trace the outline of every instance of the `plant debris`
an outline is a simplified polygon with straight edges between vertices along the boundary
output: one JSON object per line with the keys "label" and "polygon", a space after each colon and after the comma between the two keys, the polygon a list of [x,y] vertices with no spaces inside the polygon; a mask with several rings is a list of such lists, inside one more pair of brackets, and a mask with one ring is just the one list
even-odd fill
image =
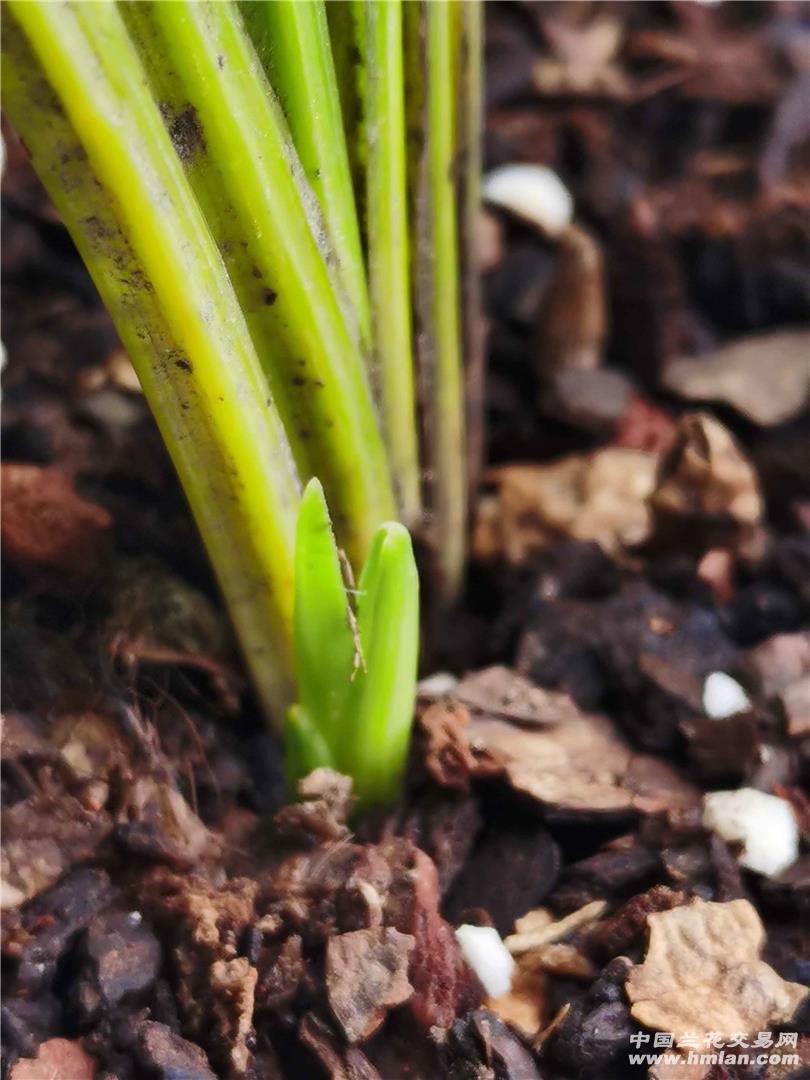
{"label": "plant debris", "polygon": [[709,414],[689,414],[681,419],[674,444],[661,461],[654,489],[649,500],[654,519],[652,542],[658,546],[679,545],[682,550],[704,550],[721,545],[738,546],[751,541],[753,530],[761,523],[763,512],[762,499],[755,471],[729,432]]}
{"label": "plant debris", "polygon": [[77,864],[91,859],[112,828],[112,823],[106,813],[90,812],[70,795],[53,796],[45,794],[34,794],[29,799],[2,810],[2,852],[3,908],[16,907],[39,894],[57,881],[66,870]]}
{"label": "plant debris", "polygon": [[410,955],[416,940],[390,927],[378,927],[333,936],[328,942],[326,956],[326,987],[329,1004],[339,1026],[349,1043],[364,1042],[383,1024],[388,1009],[403,1004],[414,993],[407,977]]}
{"label": "plant debris", "polygon": [[649,514],[646,504],[654,489],[657,460],[654,455],[638,451],[608,448],[590,456],[572,456],[550,465],[508,465],[489,472],[484,479],[495,490],[480,501],[473,539],[473,550],[478,560],[489,561],[499,558],[514,566],[529,563],[542,551],[563,538],[597,542],[610,554],[646,539],[649,528]]}
{"label": "plant debris", "polygon": [[647,813],[687,808],[697,803],[697,791],[663,761],[649,755],[634,753],[608,718],[600,715],[580,713],[548,729],[526,729],[499,719],[481,718],[472,720],[465,734],[471,747],[497,754],[503,761],[504,776],[515,790],[561,813],[613,814],[632,811]]}
{"label": "plant debris", "polygon": [[810,395],[810,332],[802,329],[749,336],[725,346],[712,353],[693,358],[681,358],[670,361],[663,374],[662,381],[667,388],[692,401],[727,403],[754,423],[767,427],[782,424],[800,414],[806,406]]}
{"label": "plant debris", "polygon": [[692,1031],[715,1031],[729,1039],[734,1032],[756,1032],[790,1020],[808,994],[807,988],[784,980],[760,958],[766,934],[755,908],[745,899],[719,904],[697,900],[690,904],[648,916],[650,939],[644,963],[630,971],[626,986],[633,1017],[646,1026],[673,1033],[678,1044]]}
{"label": "plant debris", "polygon": [[550,944],[564,939],[600,918],[607,908],[606,901],[601,900],[588,903],[581,909],[556,922],[551,920],[547,913],[542,909],[525,916],[516,924],[517,932],[506,939],[505,945],[514,955],[539,949]]}

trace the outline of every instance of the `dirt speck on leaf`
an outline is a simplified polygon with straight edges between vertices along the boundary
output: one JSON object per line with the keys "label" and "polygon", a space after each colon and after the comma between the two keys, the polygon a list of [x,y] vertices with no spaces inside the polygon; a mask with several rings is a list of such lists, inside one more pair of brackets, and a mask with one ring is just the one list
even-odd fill
{"label": "dirt speck on leaf", "polygon": [[188,164],[199,154],[204,153],[206,149],[204,134],[198,116],[196,108],[189,103],[185,108],[178,112],[174,113],[167,109],[162,110],[166,121],[169,135],[175,150],[183,163]]}

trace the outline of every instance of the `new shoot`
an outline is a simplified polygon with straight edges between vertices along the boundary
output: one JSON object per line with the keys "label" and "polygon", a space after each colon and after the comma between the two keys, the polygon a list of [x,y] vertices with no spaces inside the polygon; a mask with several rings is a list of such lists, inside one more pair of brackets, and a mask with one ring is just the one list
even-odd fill
{"label": "new shoot", "polygon": [[337,547],[323,491],[318,479],[312,479],[305,490],[298,518],[295,553],[294,636],[298,698],[287,714],[285,738],[290,786],[317,766],[328,766],[351,776],[359,807],[397,799],[407,754],[414,708],[419,636],[419,583],[409,532],[399,523],[385,523],[377,530],[355,589],[346,560]]}

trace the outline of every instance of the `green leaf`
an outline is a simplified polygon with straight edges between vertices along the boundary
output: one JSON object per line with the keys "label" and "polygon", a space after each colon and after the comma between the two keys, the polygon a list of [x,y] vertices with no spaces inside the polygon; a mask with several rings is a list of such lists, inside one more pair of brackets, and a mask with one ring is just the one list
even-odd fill
{"label": "green leaf", "polygon": [[290,796],[294,797],[297,782],[315,769],[321,767],[336,768],[332,753],[316,723],[301,705],[293,705],[287,711],[284,731],[285,745],[285,762],[288,786]]}
{"label": "green leaf", "polygon": [[239,5],[249,33],[283,109],[304,173],[322,208],[324,220],[334,252],[336,276],[349,302],[349,324],[356,325],[361,350],[365,355],[370,345],[370,309],[361,242],[334,63],[331,48],[324,0],[308,0],[304,3],[273,0],[247,0]]}
{"label": "green leaf", "polygon": [[418,519],[421,503],[417,431],[410,284],[410,259],[406,189],[406,145],[402,8],[401,2],[365,4],[366,115],[363,130],[366,141],[366,236],[375,341],[374,379],[402,518],[410,525]]}
{"label": "green leaf", "polygon": [[[286,428],[303,479],[318,475],[328,493],[340,542],[357,568],[361,565],[376,527],[396,512],[389,463],[374,407],[368,377],[330,266],[334,258],[318,203],[307,183],[285,119],[242,22],[237,4],[175,0],[121,5],[154,89],[173,131],[180,123],[180,145],[191,186],[221,251]],[[192,154],[183,151],[183,133],[188,125],[197,135]]]}
{"label": "green leaf", "polygon": [[360,806],[394,800],[398,795],[408,749],[414,707],[419,637],[419,590],[418,575],[408,531],[399,523],[389,523],[379,527],[359,582],[357,612],[359,632],[365,659],[365,671],[358,673],[349,692],[347,729],[337,748],[337,763],[354,778],[356,797]]}
{"label": "green leaf", "polygon": [[29,151],[31,159],[77,245],[130,356],[172,458],[223,590],[262,705],[279,723],[292,698],[293,548],[299,489],[290,449],[236,295],[149,90],[145,71],[114,3],[66,4],[20,2],[7,6],[3,14],[3,105]]}
{"label": "green leaf", "polygon": [[341,571],[340,560],[322,487],[314,477],[307,485],[301,504],[296,535],[294,624],[298,704],[309,721],[315,725],[328,745],[334,746],[344,717],[355,659],[356,646],[350,623],[351,611]]}
{"label": "green leaf", "polygon": [[426,493],[438,590],[446,602],[458,595],[464,569],[467,516],[466,442],[463,400],[463,373],[461,344],[457,174],[458,166],[458,58],[461,33],[461,9],[466,5],[445,0],[421,0],[405,4],[407,109],[409,117],[409,167],[414,206],[412,217],[415,302],[425,456],[423,468],[429,478]]}

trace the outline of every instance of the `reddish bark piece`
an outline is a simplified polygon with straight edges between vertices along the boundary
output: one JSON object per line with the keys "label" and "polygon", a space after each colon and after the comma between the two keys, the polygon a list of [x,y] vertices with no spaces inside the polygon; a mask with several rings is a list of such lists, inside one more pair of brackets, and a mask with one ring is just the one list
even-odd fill
{"label": "reddish bark piece", "polygon": [[498,717],[528,726],[543,725],[559,722],[577,714],[578,710],[568,695],[537,686],[516,671],[503,665],[495,665],[466,675],[456,686],[453,696],[464,703],[474,714]]}
{"label": "reddish bark piece", "polygon": [[610,917],[597,923],[587,932],[585,945],[588,952],[602,960],[607,960],[630,951],[645,928],[648,914],[673,908],[683,903],[684,893],[662,885],[657,885],[652,888],[631,898]]}
{"label": "reddish bark piece", "polygon": [[94,1080],[96,1073],[95,1062],[85,1052],[80,1043],[60,1038],[54,1038],[41,1044],[35,1059],[19,1059],[10,1072],[10,1080],[69,1080]]}
{"label": "reddish bark piece", "polygon": [[330,1009],[349,1043],[361,1042],[370,1037],[382,1024],[389,1008],[402,1004],[412,996],[413,988],[408,979],[409,958],[415,944],[413,937],[390,927],[377,927],[333,936],[328,942],[326,954],[326,986]]}
{"label": "reddish bark piece", "polygon": [[467,709],[462,705],[455,702],[439,701],[429,706],[418,718],[418,725],[425,738],[425,767],[435,781],[445,787],[459,789],[465,791],[469,789],[469,777],[488,771],[497,773],[501,766],[497,760],[490,761],[488,755],[478,755],[465,738],[464,729],[470,718]]}
{"label": "reddish bark piece", "polygon": [[394,841],[384,846],[398,869],[389,891],[384,914],[385,919],[402,931],[413,935],[416,942],[408,975],[415,991],[408,1006],[419,1023],[427,1029],[431,1027],[448,1028],[463,1009],[462,1005],[473,1008],[481,998],[475,980],[463,961],[452,929],[439,913],[440,892],[438,875],[434,862],[425,854],[413,846]]}
{"label": "reddish bark piece", "polygon": [[676,428],[675,421],[661,409],[649,403],[640,396],[636,396],[631,401],[611,440],[611,445],[625,449],[642,451],[656,454],[666,451],[672,443]]}
{"label": "reddish bark piece", "polygon": [[83,576],[92,572],[111,544],[112,518],[106,510],[81,498],[75,491],[69,478],[57,470],[29,464],[7,463],[0,466],[2,482],[2,523],[0,531],[5,556],[19,568],[28,573],[54,572]]}

